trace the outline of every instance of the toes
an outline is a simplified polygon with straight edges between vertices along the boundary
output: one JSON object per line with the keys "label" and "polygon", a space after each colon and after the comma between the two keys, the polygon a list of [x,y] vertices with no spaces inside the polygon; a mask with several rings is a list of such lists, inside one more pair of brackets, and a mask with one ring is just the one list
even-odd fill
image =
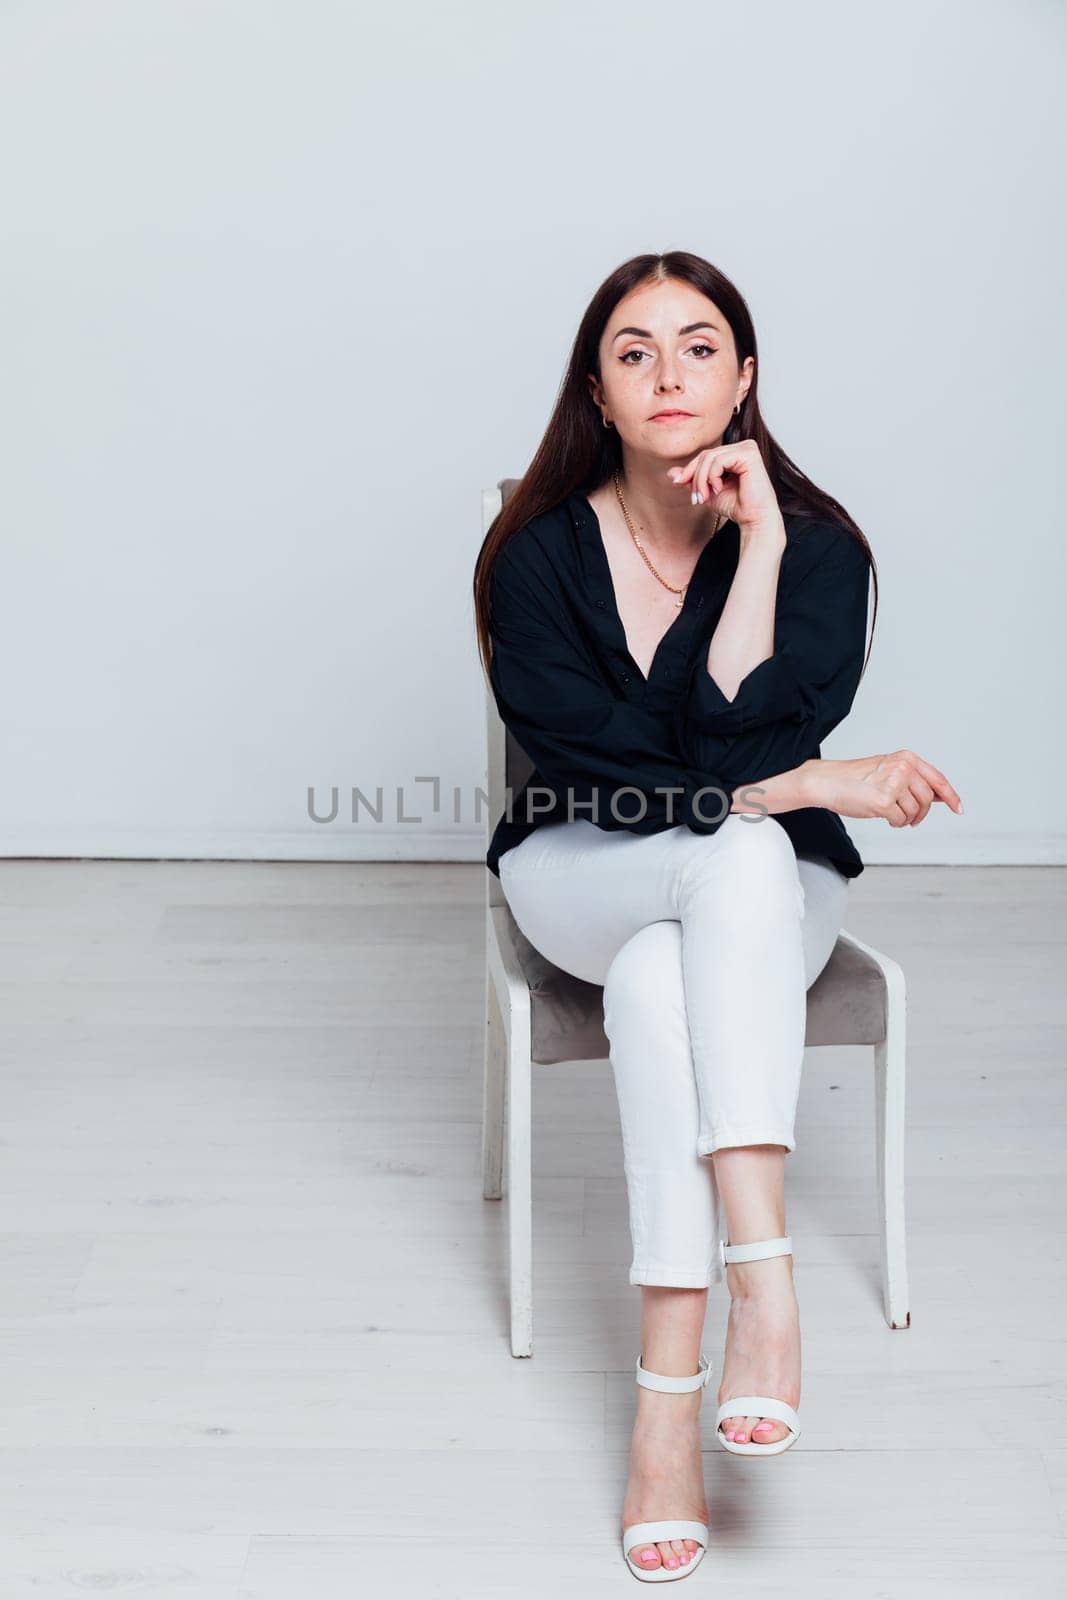
{"label": "toes", "polygon": [[752,1442],[761,1443],[772,1443],[784,1438],[788,1430],[783,1423],[774,1419],[762,1419],[758,1417],[730,1417],[723,1420],[722,1430],[726,1437],[736,1443]]}
{"label": "toes", "polygon": [[761,1419],[753,1429],[753,1438],[756,1443],[769,1443],[776,1442],[785,1436],[788,1430],[782,1422],[770,1419]]}
{"label": "toes", "polygon": [[756,1416],[727,1417],[722,1424],[722,1430],[727,1438],[737,1443],[751,1442],[764,1443],[774,1442],[783,1437],[786,1431],[783,1424],[771,1419],[762,1419]]}
{"label": "toes", "polygon": [[688,1565],[699,1548],[698,1540],[687,1539],[662,1542],[657,1545],[638,1544],[628,1551],[629,1558],[642,1570],[654,1570],[661,1565],[670,1566]]}

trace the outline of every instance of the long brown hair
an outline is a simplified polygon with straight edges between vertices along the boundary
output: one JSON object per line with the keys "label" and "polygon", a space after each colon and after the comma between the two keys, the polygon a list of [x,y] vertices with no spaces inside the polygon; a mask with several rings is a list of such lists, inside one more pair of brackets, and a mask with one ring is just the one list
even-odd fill
{"label": "long brown hair", "polygon": [[528,468],[489,527],[474,567],[473,592],[478,649],[486,673],[491,651],[489,628],[489,579],[494,558],[512,534],[542,512],[556,506],[576,491],[588,495],[623,468],[622,448],[617,430],[603,428],[600,412],[586,386],[589,372],[601,380],[599,345],[605,327],[617,303],[639,285],[672,279],[685,280],[718,306],[732,329],[739,368],[749,354],[754,358],[754,376],[744,400],[723,435],[724,444],[752,438],[757,443],[782,512],[842,524],[864,548],[874,576],[875,602],[871,638],[877,613],[878,583],[874,558],[864,534],[840,503],[810,480],[773,439],[761,415],[758,400],[759,367],[754,326],[745,300],[729,279],[705,259],[685,251],[636,255],[616,268],[597,289],[581,321],[554,410],[540,444]]}

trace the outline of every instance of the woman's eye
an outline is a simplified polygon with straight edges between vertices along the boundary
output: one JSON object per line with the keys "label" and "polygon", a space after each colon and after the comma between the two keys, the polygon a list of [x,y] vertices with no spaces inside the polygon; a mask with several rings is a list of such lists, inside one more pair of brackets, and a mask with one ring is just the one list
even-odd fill
{"label": "woman's eye", "polygon": [[[624,364],[628,364],[635,365],[640,363],[630,361],[628,357],[635,356],[639,357],[647,353],[639,349],[635,348],[625,352],[619,359]],[[705,351],[709,354],[715,354],[715,348],[705,343],[701,342],[690,347],[690,351]]]}

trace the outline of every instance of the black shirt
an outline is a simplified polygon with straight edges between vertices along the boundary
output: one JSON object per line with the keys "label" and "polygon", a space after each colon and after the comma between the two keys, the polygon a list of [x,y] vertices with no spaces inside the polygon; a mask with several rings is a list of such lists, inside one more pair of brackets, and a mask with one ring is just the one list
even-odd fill
{"label": "black shirt", "polygon": [[[725,522],[700,553],[680,610],[658,645],[646,678],[629,651],[598,518],[588,499],[578,492],[521,527],[498,552],[490,575],[490,682],[500,716],[536,768],[493,830],[485,864],[499,877],[499,856],[542,824],[574,816],[606,829],[648,834],[682,824],[699,833],[714,833],[728,814],[732,789],[787,771],[820,754],[820,743],[848,713],[856,693],[866,643],[869,561],[853,534],[839,524],[785,515],[786,544],[779,567],[773,653],[745,676],[730,701],[707,670],[707,652],[738,564],[740,528]],[[849,879],[863,872],[863,863],[838,814],[820,806],[774,814],[800,855],[827,855]]]}

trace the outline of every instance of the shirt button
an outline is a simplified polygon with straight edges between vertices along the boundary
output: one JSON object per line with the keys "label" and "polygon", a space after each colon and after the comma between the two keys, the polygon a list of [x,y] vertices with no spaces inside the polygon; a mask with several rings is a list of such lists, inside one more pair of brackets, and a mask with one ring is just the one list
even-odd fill
{"label": "shirt button", "polygon": [[596,601],[597,607],[603,609],[607,603],[602,599]]}
{"label": "shirt button", "polygon": [[622,673],[622,682],[627,684],[630,680],[630,675],[627,673]]}

